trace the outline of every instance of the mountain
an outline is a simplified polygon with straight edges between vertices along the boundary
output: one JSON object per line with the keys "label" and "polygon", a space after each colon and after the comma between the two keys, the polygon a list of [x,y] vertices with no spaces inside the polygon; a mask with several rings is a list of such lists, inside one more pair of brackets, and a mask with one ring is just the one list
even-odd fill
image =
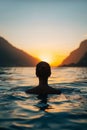
{"label": "mountain", "polygon": [[85,54],[76,65],[77,66],[83,66],[87,67],[87,53],[85,53]]}
{"label": "mountain", "polygon": [[[70,53],[70,55],[66,58],[64,60],[61,65],[64,66],[70,66],[79,65],[80,63],[81,62],[82,62],[85,56],[86,54],[87,56],[86,52],[87,54],[87,40],[85,40],[81,42],[79,48],[78,48]],[[86,58],[86,60],[87,60],[87,59]]]}
{"label": "mountain", "polygon": [[2,37],[0,37],[0,66],[4,66],[2,67],[9,66],[7,67],[12,66],[10,67],[15,66],[20,66],[18,67],[25,66],[35,66],[39,61],[40,60],[28,54],[22,50],[19,49],[10,44],[9,42]]}

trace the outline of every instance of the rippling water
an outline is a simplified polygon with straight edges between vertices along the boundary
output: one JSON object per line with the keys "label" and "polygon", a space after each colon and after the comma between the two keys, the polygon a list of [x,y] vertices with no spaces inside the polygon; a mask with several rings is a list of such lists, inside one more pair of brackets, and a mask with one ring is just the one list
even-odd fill
{"label": "rippling water", "polygon": [[48,97],[44,97],[44,98],[36,96],[37,95],[29,95],[25,93],[25,89],[26,90],[35,86],[39,83],[35,75],[35,68],[29,67],[31,68],[0,68],[0,130],[78,130],[87,130],[87,68],[62,68],[64,67],[58,68],[52,68],[52,74],[50,78],[49,79],[49,84],[55,88],[60,88],[63,94],[59,95],[48,95]]}

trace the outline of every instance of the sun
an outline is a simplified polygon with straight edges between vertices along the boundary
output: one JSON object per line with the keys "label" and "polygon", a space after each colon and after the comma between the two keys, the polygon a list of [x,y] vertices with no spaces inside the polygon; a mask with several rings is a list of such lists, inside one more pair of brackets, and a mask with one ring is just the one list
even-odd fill
{"label": "sun", "polygon": [[44,61],[48,63],[53,67],[56,67],[62,63],[62,59],[66,58],[64,56],[59,54],[55,52],[45,52],[47,51],[43,52],[38,52],[40,51],[36,52],[36,54],[34,51],[34,54],[31,54],[36,57],[41,61]]}
{"label": "sun", "polygon": [[40,58],[41,60],[46,62],[51,63],[51,57],[43,55],[41,55]]}
{"label": "sun", "polygon": [[53,56],[50,54],[43,54],[39,55],[39,57],[41,61],[44,61],[50,64],[51,66],[53,63]]}

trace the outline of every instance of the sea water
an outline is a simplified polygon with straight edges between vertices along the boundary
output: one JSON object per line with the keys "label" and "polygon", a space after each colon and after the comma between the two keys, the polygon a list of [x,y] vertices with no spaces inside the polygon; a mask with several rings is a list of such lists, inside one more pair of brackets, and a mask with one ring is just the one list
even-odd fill
{"label": "sea water", "polygon": [[70,68],[66,67],[66,68],[62,67],[58,68],[52,68],[52,74],[50,78],[49,79],[49,85],[57,89],[60,89],[62,93],[61,95],[49,95],[46,97],[40,97],[36,95],[30,94],[26,94],[25,91],[38,85],[38,80],[35,74],[35,68],[33,67],[26,67],[19,68],[21,67],[17,67],[9,68],[11,67],[7,68],[0,68],[0,130],[78,130],[87,130],[87,68]]}

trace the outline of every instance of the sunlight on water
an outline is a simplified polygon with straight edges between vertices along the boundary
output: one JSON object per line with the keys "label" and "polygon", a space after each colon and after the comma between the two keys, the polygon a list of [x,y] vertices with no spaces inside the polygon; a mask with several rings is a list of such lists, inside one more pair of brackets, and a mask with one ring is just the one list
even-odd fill
{"label": "sunlight on water", "polygon": [[58,130],[56,129],[63,130],[73,130],[77,129],[82,130],[86,130],[87,128],[87,68],[66,68],[62,67],[58,68],[52,68],[52,74],[50,78],[49,79],[49,85],[55,88],[59,88],[62,92],[62,95],[49,95],[46,97],[41,98],[36,95],[30,95],[25,93],[26,90],[30,88],[34,87],[38,85],[38,80],[35,74],[35,67],[30,67],[22,68],[20,67],[16,68],[12,68],[8,67],[10,68],[0,68],[0,129],[3,130],[3,129],[14,130],[18,129],[23,130],[29,130],[27,129],[36,130]]}
{"label": "sunlight on water", "polygon": [[24,127],[28,128],[32,128],[34,126],[32,125],[19,123],[14,122],[13,125],[19,127],[23,128],[21,127],[26,128]]}
{"label": "sunlight on water", "polygon": [[[19,107],[23,107],[21,108],[24,109],[34,111],[38,111],[38,108],[32,105],[26,104],[22,102],[16,102]],[[32,101],[31,102],[32,104]]]}

